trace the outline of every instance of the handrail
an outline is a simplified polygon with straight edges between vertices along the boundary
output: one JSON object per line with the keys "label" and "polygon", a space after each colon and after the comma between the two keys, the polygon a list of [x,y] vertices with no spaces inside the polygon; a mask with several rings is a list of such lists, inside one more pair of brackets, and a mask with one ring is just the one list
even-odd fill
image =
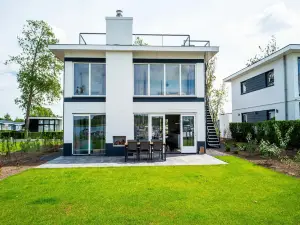
{"label": "handrail", "polygon": [[[193,43],[204,43],[203,47],[208,46],[210,46],[210,41],[204,40],[191,40],[190,35],[188,34],[158,34],[140,33],[134,33],[133,36],[152,36],[161,37],[161,46],[167,46],[165,45],[164,44],[164,37],[186,37],[183,41],[183,45],[180,46],[196,46],[191,44]],[[84,40],[84,35],[106,35],[106,33],[94,33],[83,32],[79,33],[79,44],[83,44],[87,45],[87,43],[85,39]]]}

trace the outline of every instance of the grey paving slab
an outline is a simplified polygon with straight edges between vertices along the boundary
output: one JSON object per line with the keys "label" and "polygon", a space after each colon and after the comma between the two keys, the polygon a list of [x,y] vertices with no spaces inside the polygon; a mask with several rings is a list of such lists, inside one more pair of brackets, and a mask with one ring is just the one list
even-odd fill
{"label": "grey paving slab", "polygon": [[199,155],[175,155],[167,155],[167,161],[135,161],[131,160],[127,162],[124,161],[124,157],[119,157],[97,156],[63,156],[59,157],[37,167],[38,168],[65,168],[88,167],[115,167],[138,166],[172,166],[195,165],[213,165],[228,164],[207,154]]}

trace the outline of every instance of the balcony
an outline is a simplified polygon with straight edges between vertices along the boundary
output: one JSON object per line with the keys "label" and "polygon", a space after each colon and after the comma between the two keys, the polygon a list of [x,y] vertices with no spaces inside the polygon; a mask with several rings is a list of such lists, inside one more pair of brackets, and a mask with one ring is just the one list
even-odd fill
{"label": "balcony", "polygon": [[[178,46],[191,47],[196,46],[209,47],[210,45],[210,41],[204,40],[195,40],[191,39],[190,35],[184,34],[132,34],[132,45],[144,45],[144,42],[146,45],[153,46]],[[79,44],[86,45],[105,45],[106,41],[106,33],[80,33],[79,36]],[[142,44],[141,42],[142,39]]]}

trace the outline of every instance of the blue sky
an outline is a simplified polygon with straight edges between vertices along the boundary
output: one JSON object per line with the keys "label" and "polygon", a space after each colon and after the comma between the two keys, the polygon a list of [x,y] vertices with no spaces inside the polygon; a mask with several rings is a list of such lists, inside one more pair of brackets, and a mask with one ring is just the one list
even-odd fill
{"label": "blue sky", "polygon": [[[255,54],[258,50],[258,45],[265,45],[272,35],[276,35],[278,46],[282,47],[290,43],[300,43],[300,1],[292,0],[253,0],[249,1],[231,0],[212,0],[208,1],[198,0],[189,1],[169,0],[155,0],[147,1],[133,0],[129,1],[123,0],[118,1],[112,0],[108,1],[90,0],[54,0],[50,1],[32,0],[1,0],[0,5],[0,27],[1,31],[0,42],[0,116],[8,112],[14,117],[22,116],[22,112],[14,103],[14,99],[20,95],[17,88],[16,75],[17,67],[13,65],[4,66],[3,62],[11,55],[16,55],[19,51],[16,38],[21,31],[23,25],[27,19],[45,20],[52,26],[61,43],[78,43],[78,32],[105,32],[105,16],[115,16],[115,9],[122,9],[124,16],[134,16],[134,23],[133,32],[138,33],[186,33],[191,34],[192,39],[210,40],[212,45],[220,46],[218,57],[216,74],[218,78],[216,84],[220,84],[223,78],[244,67],[247,59]],[[50,106],[56,114],[62,115],[62,102]],[[231,111],[230,100],[225,107],[226,112]]]}

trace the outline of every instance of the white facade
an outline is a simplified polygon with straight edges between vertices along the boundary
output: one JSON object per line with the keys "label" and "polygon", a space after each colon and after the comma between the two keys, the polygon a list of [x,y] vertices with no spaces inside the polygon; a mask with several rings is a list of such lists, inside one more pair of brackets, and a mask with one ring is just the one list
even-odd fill
{"label": "white facade", "polygon": [[[287,120],[295,120],[300,118],[299,107],[299,84],[298,79],[299,75],[298,68],[298,59],[300,56],[299,45],[290,45],[286,47],[258,62],[253,65],[242,70],[224,79],[227,82],[231,82],[232,96],[232,122],[242,122],[242,114],[244,113],[266,111],[271,110],[275,110],[275,120],[285,120],[287,116]],[[241,83],[242,82],[271,70],[274,70],[274,85],[257,90],[248,93],[242,94]],[[285,75],[286,77],[286,87],[285,84]]]}
{"label": "white facade", "polygon": [[229,127],[229,125],[232,121],[232,115],[231,113],[227,113],[225,114],[220,114],[219,117],[219,121],[220,137],[223,138],[231,138],[231,133]]}
{"label": "white facade", "polygon": [[[135,139],[135,126],[134,121],[135,115],[148,115],[149,124],[148,128],[149,136],[149,140],[151,140],[151,120],[152,116],[163,116],[164,142],[166,137],[165,128],[166,115],[177,115],[181,117],[181,152],[190,153],[197,153],[200,146],[205,146],[206,139],[205,110],[205,81],[204,62],[218,52],[218,47],[204,47],[136,46],[132,46],[132,18],[124,17],[108,17],[106,20],[106,45],[102,46],[96,45],[92,46],[86,45],[55,45],[49,46],[50,50],[59,58],[65,60],[64,83],[64,141],[66,149],[71,148],[72,150],[71,154],[74,154],[74,133],[76,129],[74,125],[74,117],[84,116],[89,126],[84,132],[92,132],[93,128],[91,115],[105,115],[105,138],[106,154],[110,151],[119,151],[117,146],[115,146],[113,137],[118,136],[125,136],[127,141]],[[188,95],[166,95],[166,74],[163,78],[163,95],[144,95],[142,96],[134,94],[135,85],[134,74],[134,68],[136,64],[141,64],[145,65],[156,64],[163,65],[165,75],[167,65],[172,64],[177,65],[179,69],[184,65],[193,65],[195,69],[195,89],[194,94]],[[94,83],[91,80],[91,67],[88,63],[92,64],[102,60],[105,67],[105,77],[106,93],[103,95],[86,95],[78,96],[75,87],[75,64],[79,62],[84,63],[89,67],[89,88]],[[183,137],[182,120],[194,118],[194,145],[184,149],[183,142]],[[93,136],[89,135],[87,142],[91,145]],[[150,86],[149,73],[148,75],[148,89]],[[178,85],[183,88],[182,79]],[[180,79],[183,76],[180,71]],[[91,149],[87,152],[91,155]],[[65,153],[66,156],[71,152]]]}

